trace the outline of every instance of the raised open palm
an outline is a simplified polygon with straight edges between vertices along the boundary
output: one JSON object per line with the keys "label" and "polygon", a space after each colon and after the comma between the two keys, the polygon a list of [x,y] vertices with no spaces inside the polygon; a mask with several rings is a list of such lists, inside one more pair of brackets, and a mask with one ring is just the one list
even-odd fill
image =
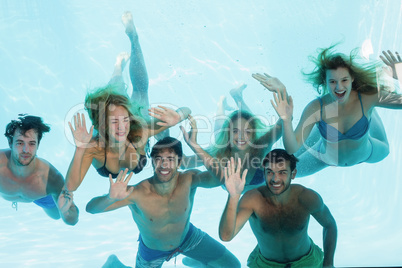
{"label": "raised open palm", "polygon": [[158,107],[154,107],[149,109],[149,115],[161,121],[156,123],[156,124],[160,126],[166,126],[168,127],[173,126],[177,124],[181,121],[181,117],[179,113],[172,109],[164,106],[159,105]]}
{"label": "raised open palm", "polygon": [[284,94],[273,93],[274,99],[274,101],[271,100],[271,103],[278,115],[282,120],[291,120],[293,115],[293,100],[291,96],[287,97],[287,94],[285,89]]}
{"label": "raised open palm", "polygon": [[239,157],[237,167],[235,165],[235,161],[233,157],[231,157],[230,161],[228,161],[227,167],[224,168],[225,186],[228,192],[231,196],[237,195],[241,195],[242,191],[243,192],[246,180],[248,169],[245,169],[241,175],[241,160]]}
{"label": "raised open palm", "polygon": [[128,187],[127,185],[134,173],[132,172],[127,176],[128,171],[127,167],[124,171],[120,171],[117,177],[115,182],[114,183],[111,174],[109,174],[110,187],[109,194],[109,198],[116,200],[116,201],[125,199],[126,198],[133,192],[134,188],[132,187]]}
{"label": "raised open palm", "polygon": [[83,148],[87,148],[88,145],[92,137],[93,133],[93,126],[91,126],[89,133],[86,128],[86,123],[84,114],[77,113],[77,115],[74,115],[74,128],[71,123],[71,122],[68,123],[73,136],[74,137],[74,141],[77,147]]}

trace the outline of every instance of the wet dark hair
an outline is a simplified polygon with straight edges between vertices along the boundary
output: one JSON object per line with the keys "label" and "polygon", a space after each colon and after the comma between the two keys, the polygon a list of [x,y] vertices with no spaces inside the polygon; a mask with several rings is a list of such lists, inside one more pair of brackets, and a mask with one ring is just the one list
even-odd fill
{"label": "wet dark hair", "polygon": [[182,144],[180,141],[172,137],[165,137],[157,142],[153,147],[150,155],[152,159],[153,158],[161,151],[168,149],[174,151],[178,156],[179,163],[181,160],[183,155]]}
{"label": "wet dark hair", "polygon": [[269,162],[275,163],[287,161],[290,161],[290,168],[292,172],[296,167],[296,164],[299,160],[292,154],[293,155],[288,154],[284,149],[274,149],[267,154],[263,160],[263,167],[265,167]]}
{"label": "wet dark hair", "polygon": [[42,138],[44,132],[45,133],[46,133],[50,131],[50,126],[44,123],[41,117],[34,116],[25,114],[19,114],[17,120],[12,120],[6,127],[6,131],[4,135],[7,137],[9,145],[11,145],[13,141],[13,137],[15,133],[16,130],[18,129],[23,136],[26,132],[32,129],[37,133],[38,137],[38,146]]}

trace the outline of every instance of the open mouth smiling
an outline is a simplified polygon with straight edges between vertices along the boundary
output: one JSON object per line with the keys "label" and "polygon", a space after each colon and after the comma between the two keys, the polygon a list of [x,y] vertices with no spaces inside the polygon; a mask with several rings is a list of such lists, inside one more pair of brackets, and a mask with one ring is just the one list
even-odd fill
{"label": "open mouth smiling", "polygon": [[337,97],[339,98],[343,98],[345,96],[346,92],[345,89],[344,91],[340,91],[336,92],[337,91],[334,92]]}

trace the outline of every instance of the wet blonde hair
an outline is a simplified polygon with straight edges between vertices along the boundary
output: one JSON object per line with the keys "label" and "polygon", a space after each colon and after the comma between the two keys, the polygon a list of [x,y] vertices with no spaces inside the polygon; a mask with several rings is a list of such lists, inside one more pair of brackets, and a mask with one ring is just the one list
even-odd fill
{"label": "wet blonde hair", "polygon": [[359,47],[352,50],[349,56],[341,53],[334,53],[333,49],[339,44],[335,44],[327,48],[321,48],[317,50],[318,54],[318,57],[310,56],[309,58],[316,66],[312,72],[302,72],[306,81],[312,84],[320,95],[324,95],[328,93],[328,90],[326,86],[326,70],[335,70],[340,67],[347,68],[351,76],[354,80],[352,83],[352,89],[367,94],[373,94],[377,93],[379,85],[378,77],[382,75],[382,72],[378,72],[381,65],[381,61],[373,61],[361,63],[356,62],[363,59],[359,54]]}
{"label": "wet blonde hair", "polygon": [[141,140],[143,133],[142,129],[147,127],[145,120],[140,115],[138,107],[133,107],[127,95],[123,94],[119,91],[118,87],[110,84],[106,85],[108,86],[98,88],[92,91],[87,93],[85,100],[85,108],[89,115],[89,117],[95,129],[94,136],[98,141],[103,141],[107,147],[109,139],[109,124],[108,126],[109,115],[108,111],[111,109],[111,105],[124,107],[128,111],[130,122],[130,130],[128,136],[128,140],[131,142],[136,142]]}
{"label": "wet blonde hair", "polygon": [[267,127],[262,121],[252,114],[246,111],[242,110],[238,110],[231,113],[228,117],[223,124],[221,129],[216,136],[215,140],[215,144],[206,150],[213,156],[216,156],[218,159],[229,158],[232,156],[233,149],[230,141],[231,139],[230,133],[232,128],[235,121],[242,118],[246,120],[249,126],[252,130],[252,136],[250,140],[253,145],[262,135],[264,135],[267,131]]}

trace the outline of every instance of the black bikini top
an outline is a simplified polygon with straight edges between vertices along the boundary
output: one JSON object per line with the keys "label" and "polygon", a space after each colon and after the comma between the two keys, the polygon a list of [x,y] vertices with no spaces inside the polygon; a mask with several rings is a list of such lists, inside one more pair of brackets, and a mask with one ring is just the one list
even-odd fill
{"label": "black bikini top", "polygon": [[[97,169],[98,174],[104,177],[109,177],[109,174],[113,175],[112,176],[112,178],[116,178],[118,175],[118,174],[110,172],[106,167],[107,155],[105,149],[105,158],[104,165],[101,167]],[[142,155],[141,153],[136,167],[132,170],[130,170],[136,174],[137,174],[142,171],[145,166],[147,162],[147,158],[146,155]],[[135,146],[133,147],[136,149],[137,149]]]}

